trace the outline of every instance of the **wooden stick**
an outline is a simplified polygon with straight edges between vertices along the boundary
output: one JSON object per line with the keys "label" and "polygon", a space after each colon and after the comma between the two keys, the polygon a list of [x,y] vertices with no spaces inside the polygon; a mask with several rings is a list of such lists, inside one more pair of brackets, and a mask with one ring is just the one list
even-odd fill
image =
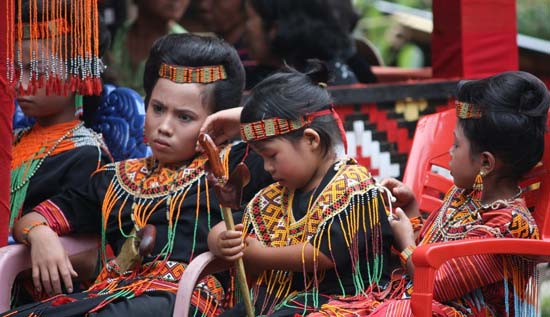
{"label": "wooden stick", "polygon": [[[254,308],[250,297],[249,288],[247,282],[245,270],[244,265],[242,258],[239,258],[235,264],[237,272],[238,284],[245,306],[247,317],[254,317]],[[231,208],[222,206],[222,210],[224,218],[224,221],[228,230],[234,230],[235,227],[233,218]]]}
{"label": "wooden stick", "polygon": [[[219,153],[214,143],[208,134],[201,134],[199,137],[199,142],[207,154],[210,166],[210,170],[220,182],[227,182],[227,174],[220,158]],[[250,296],[250,291],[247,282],[243,259],[239,258],[235,263],[236,270],[239,288],[244,301],[247,317],[254,317],[254,308]],[[217,197],[219,198],[227,230],[234,230],[235,226],[232,213],[231,208],[224,205],[222,197]]]}

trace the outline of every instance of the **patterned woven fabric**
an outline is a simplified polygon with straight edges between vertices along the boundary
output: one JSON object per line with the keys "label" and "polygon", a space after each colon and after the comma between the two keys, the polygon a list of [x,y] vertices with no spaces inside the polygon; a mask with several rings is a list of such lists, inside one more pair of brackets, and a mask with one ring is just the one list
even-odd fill
{"label": "patterned woven fabric", "polygon": [[308,243],[331,259],[335,265],[334,270],[323,271],[315,269],[313,273],[282,271],[273,270],[264,272],[257,280],[253,288],[253,296],[258,314],[268,315],[279,310],[296,309],[296,312],[314,311],[320,308],[320,299],[345,294],[360,294],[367,284],[376,284],[380,280],[383,262],[382,219],[386,225],[388,214],[379,200],[380,194],[368,170],[351,160],[338,162],[334,167],[335,173],[316,197],[312,194],[308,208],[300,218],[296,219],[292,207],[296,193],[277,183],[262,190],[248,205],[243,222],[249,233],[255,236],[262,244],[272,247],[281,247]]}
{"label": "patterned woven fabric", "polygon": [[[433,316],[442,317],[488,316],[492,317],[509,316],[536,316],[537,289],[535,264],[521,257],[494,255],[475,255],[449,260],[436,271],[435,278],[434,299],[432,304]],[[518,238],[539,239],[539,234],[535,221],[521,199],[515,199],[499,209],[484,209],[463,190],[454,187],[448,193],[440,210],[431,214],[426,222],[418,240],[418,245],[455,240],[482,238]],[[350,301],[331,301],[323,307],[332,313],[324,314],[313,313],[310,317],[343,316],[350,316],[349,311],[355,307],[361,307],[361,313],[353,316],[388,317],[398,316],[413,317],[409,299],[412,292],[412,283],[402,269],[397,269],[390,283],[384,287],[368,289],[365,294]]]}

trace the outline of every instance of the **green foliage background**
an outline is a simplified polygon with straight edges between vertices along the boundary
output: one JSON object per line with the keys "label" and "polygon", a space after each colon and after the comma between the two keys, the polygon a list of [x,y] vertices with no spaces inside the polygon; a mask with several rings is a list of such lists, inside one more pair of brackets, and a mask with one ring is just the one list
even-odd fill
{"label": "green foliage background", "polygon": [[[394,22],[376,9],[375,4],[376,0],[353,0],[355,6],[358,10],[362,17],[360,22],[356,31],[365,36],[376,45],[380,51],[384,59],[387,60],[389,47],[388,38],[389,31]],[[550,0],[516,0],[518,33],[550,41]],[[431,11],[432,0],[385,0],[388,2],[396,3],[418,9]]]}

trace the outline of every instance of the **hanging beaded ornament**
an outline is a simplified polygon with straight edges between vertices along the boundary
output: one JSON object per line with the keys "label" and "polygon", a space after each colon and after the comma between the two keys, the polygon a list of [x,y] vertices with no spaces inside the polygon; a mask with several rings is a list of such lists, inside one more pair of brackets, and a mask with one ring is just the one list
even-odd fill
{"label": "hanging beaded ornament", "polygon": [[[21,95],[34,95],[38,88],[46,87],[46,94],[66,95],[69,91],[76,92],[82,95],[100,95],[102,88],[100,77],[104,67],[99,56],[99,23],[98,0],[28,0],[29,12],[23,12],[23,0],[6,0],[7,15],[5,20],[8,37],[5,47],[6,61],[6,78],[13,88],[18,90]],[[30,56],[29,82],[27,89],[23,88],[23,54]],[[23,50],[22,41],[30,41],[29,51]],[[28,15],[30,23],[23,23],[23,14]]]}

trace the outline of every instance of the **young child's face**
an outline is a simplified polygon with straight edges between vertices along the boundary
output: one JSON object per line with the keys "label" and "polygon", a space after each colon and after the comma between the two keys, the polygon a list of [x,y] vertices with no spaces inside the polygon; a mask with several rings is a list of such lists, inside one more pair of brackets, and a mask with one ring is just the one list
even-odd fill
{"label": "young child's face", "polygon": [[303,137],[293,143],[286,138],[277,137],[263,141],[261,141],[251,144],[251,147],[263,158],[265,170],[270,173],[274,180],[279,182],[283,186],[293,189],[302,189],[307,188],[313,177],[317,168],[318,158],[308,145],[306,138]]}
{"label": "young child's face", "polygon": [[450,166],[451,175],[453,176],[455,185],[460,188],[471,189],[473,185],[476,176],[480,170],[481,164],[475,160],[475,158],[471,155],[470,144],[469,140],[465,136],[461,126],[458,124],[454,131],[454,143],[450,150],[451,159]]}
{"label": "young child's face", "polygon": [[210,113],[208,107],[204,105],[203,85],[197,84],[179,84],[166,79],[160,78],[153,89],[147,109],[145,123],[145,134],[154,155],[161,163],[166,164],[176,163],[193,158],[196,154],[195,148],[200,128],[203,122]]}
{"label": "young child's face", "polygon": [[[56,116],[61,114],[74,117],[74,103],[72,95],[65,96],[51,95],[47,96],[45,87],[38,88],[35,95],[19,95],[19,90],[17,90],[17,101],[25,115],[36,118],[43,118]],[[22,42],[22,71],[21,76],[23,89],[27,89],[29,85],[29,79],[31,67],[30,48],[30,41],[26,40]],[[41,40],[37,42],[38,49],[36,55],[37,56],[41,56],[43,46],[47,40]],[[46,61],[40,60],[36,61],[38,69],[46,69]]]}

